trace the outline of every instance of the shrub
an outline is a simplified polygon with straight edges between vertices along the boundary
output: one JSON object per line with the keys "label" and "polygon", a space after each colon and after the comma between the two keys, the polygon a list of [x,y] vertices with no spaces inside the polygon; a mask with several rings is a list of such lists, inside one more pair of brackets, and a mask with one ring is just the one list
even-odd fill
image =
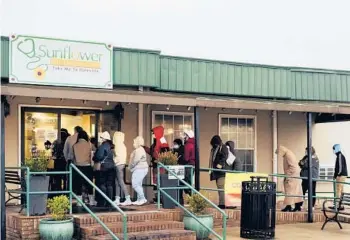
{"label": "shrub", "polygon": [[[187,195],[186,197],[186,201],[187,201],[189,205],[189,209],[193,214],[198,215],[203,215],[206,213],[206,209],[210,206],[209,204],[201,195],[197,194],[193,194],[192,196]],[[201,194],[207,198],[208,198],[206,192],[201,192]]]}
{"label": "shrub", "polygon": [[66,213],[67,214],[70,207],[70,203],[68,197],[64,195],[60,195],[48,200],[48,202],[47,206],[49,210],[49,211],[52,215],[52,218],[57,221],[63,220],[67,219]]}
{"label": "shrub", "polygon": [[178,165],[178,154],[176,153],[170,152],[172,151],[169,151],[161,153],[158,156],[157,162],[161,163],[166,166],[173,165]]}
{"label": "shrub", "polygon": [[39,153],[37,157],[26,158],[25,161],[25,166],[27,166],[31,172],[43,172],[47,171],[48,163],[48,157],[43,153]]}

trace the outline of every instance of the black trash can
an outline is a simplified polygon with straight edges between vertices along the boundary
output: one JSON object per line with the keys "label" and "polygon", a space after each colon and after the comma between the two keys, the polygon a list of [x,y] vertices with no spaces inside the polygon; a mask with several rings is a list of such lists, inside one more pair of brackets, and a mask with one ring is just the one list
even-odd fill
{"label": "black trash can", "polygon": [[269,182],[267,177],[251,177],[251,181],[246,181],[242,182],[241,216],[241,220],[240,237],[248,239],[271,239],[275,237],[275,229],[276,207],[276,182]]}

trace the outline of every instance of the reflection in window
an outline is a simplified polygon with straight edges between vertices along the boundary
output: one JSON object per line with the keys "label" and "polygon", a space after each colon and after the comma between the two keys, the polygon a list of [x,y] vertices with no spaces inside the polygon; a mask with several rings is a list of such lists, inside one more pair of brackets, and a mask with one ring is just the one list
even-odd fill
{"label": "reflection in window", "polygon": [[52,113],[28,112],[26,112],[24,118],[25,116],[24,143],[24,148],[25,150],[24,155],[25,159],[35,157],[42,154],[47,154],[49,156],[50,150],[45,148],[45,142],[50,141],[48,142],[52,143],[57,139],[58,127],[58,114]]}
{"label": "reflection in window", "polygon": [[243,164],[243,170],[245,171],[254,172],[255,139],[254,122],[254,118],[250,117],[238,116],[220,115],[220,136],[224,142],[229,141],[233,141],[235,144],[237,158],[241,160]]}
{"label": "reflection in window", "polygon": [[153,116],[152,127],[160,126],[160,125],[164,127],[165,131],[165,137],[168,143],[170,144],[172,143],[174,139],[179,138],[183,139],[183,134],[185,130],[189,130],[193,129],[193,114],[187,113],[180,113],[172,112],[174,113],[166,112],[153,112]]}

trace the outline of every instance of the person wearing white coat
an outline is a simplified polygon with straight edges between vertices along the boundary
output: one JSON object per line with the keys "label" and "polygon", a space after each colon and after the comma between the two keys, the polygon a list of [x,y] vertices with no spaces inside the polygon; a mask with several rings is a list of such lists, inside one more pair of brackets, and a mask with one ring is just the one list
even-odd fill
{"label": "person wearing white coat", "polygon": [[[125,134],[122,132],[118,132],[118,131],[114,133],[113,138],[113,143],[115,146],[115,150],[114,148],[115,153],[114,160],[116,167],[116,182],[115,180],[116,191],[115,204],[117,205],[121,205],[125,206],[130,205],[132,204],[129,193],[125,184],[124,179],[124,171],[126,163],[127,154],[127,150],[125,145],[124,142],[125,138]],[[120,203],[120,191],[122,190],[125,196],[125,201],[122,203]]]}
{"label": "person wearing white coat", "polygon": [[144,145],[144,139],[140,136],[139,136],[134,139],[134,141],[133,145],[135,149],[132,153],[130,157],[129,168],[132,173],[132,186],[135,191],[136,191],[137,195],[137,201],[133,202],[133,205],[139,205],[139,206],[144,204],[148,202],[147,201],[144,195],[143,186],[142,186],[144,178],[145,178],[148,172],[148,165],[146,152],[143,147]]}

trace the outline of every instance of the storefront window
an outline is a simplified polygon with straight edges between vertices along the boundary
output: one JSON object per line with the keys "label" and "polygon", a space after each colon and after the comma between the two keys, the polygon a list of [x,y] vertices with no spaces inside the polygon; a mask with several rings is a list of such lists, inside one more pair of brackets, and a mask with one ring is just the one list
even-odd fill
{"label": "storefront window", "polygon": [[189,113],[163,112],[153,112],[152,128],[153,127],[160,126],[160,125],[164,127],[165,131],[165,137],[168,143],[170,144],[172,143],[174,139],[178,138],[183,139],[184,135],[183,134],[185,130],[193,130],[193,114]]}
{"label": "storefront window", "polygon": [[35,157],[39,155],[45,155],[50,158],[51,154],[51,147],[55,140],[61,137],[59,134],[61,128],[67,129],[70,134],[74,134],[74,126],[80,126],[88,133],[89,137],[96,137],[95,130],[96,132],[96,111],[90,110],[50,109],[45,110],[45,108],[24,108],[23,117],[24,128],[22,133],[23,143],[23,155],[22,163],[25,159]]}
{"label": "storefront window", "polygon": [[29,112],[28,112],[26,112],[24,116],[25,129],[24,132],[24,155],[25,159],[35,157],[42,154],[48,155],[50,154],[49,143],[53,143],[57,139],[58,135],[58,114],[54,113]]}
{"label": "storefront window", "polygon": [[224,115],[220,115],[220,136],[224,142],[229,141],[233,141],[235,144],[236,154],[238,158],[243,162],[243,171],[253,172],[254,170],[255,143],[255,117],[238,116]]}

